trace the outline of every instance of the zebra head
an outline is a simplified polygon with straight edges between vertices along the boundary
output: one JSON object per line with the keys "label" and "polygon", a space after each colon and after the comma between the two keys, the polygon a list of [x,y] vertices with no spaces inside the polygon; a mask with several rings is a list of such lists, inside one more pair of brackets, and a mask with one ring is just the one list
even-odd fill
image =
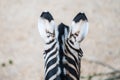
{"label": "zebra head", "polygon": [[72,22],[71,26],[68,26],[62,23],[57,26],[55,24],[54,20],[52,16],[49,12],[46,11],[42,13],[38,21],[38,28],[41,36],[44,40],[46,43],[46,49],[44,53],[45,65],[45,80],[79,80],[80,78],[80,70],[81,58],[83,53],[79,45],[84,39],[86,36],[88,32],[88,22],[87,18],[84,13],[78,13],[74,18]]}

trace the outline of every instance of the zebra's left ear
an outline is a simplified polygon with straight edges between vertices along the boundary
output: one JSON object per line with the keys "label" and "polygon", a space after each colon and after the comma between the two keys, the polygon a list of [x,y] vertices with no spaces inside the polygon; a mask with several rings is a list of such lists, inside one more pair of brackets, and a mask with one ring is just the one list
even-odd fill
{"label": "zebra's left ear", "polygon": [[86,15],[83,13],[78,13],[73,20],[72,23],[71,28],[70,26],[71,30],[69,36],[71,38],[73,38],[71,39],[78,42],[82,42],[86,36],[88,32],[88,21]]}

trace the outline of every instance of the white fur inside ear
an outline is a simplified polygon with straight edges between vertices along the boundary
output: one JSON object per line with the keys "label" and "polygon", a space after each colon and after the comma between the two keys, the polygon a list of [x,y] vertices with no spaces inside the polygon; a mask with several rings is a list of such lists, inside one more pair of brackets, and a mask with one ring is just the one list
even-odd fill
{"label": "white fur inside ear", "polygon": [[[51,33],[54,33],[55,29],[55,22],[52,20],[50,23],[49,21],[45,19],[40,17],[38,20],[38,29],[41,37],[46,41],[48,40],[48,39],[47,35],[48,37],[48,32],[47,34],[46,30]],[[52,37],[49,38],[50,40]]]}
{"label": "white fur inside ear", "polygon": [[38,28],[40,35],[44,40],[45,38],[46,33],[45,30],[45,23],[44,19],[40,18],[38,20]]}
{"label": "white fur inside ear", "polygon": [[85,20],[81,26],[80,31],[80,33],[77,40],[80,42],[84,40],[84,39],[88,33],[88,22],[86,21]]}
{"label": "white fur inside ear", "polygon": [[65,41],[68,37],[68,32],[66,27],[64,31],[65,33]]}
{"label": "white fur inside ear", "polygon": [[72,25],[71,30],[72,28],[72,34],[77,33],[75,32],[80,31],[80,27],[79,23],[74,23],[76,22],[72,21]]}
{"label": "white fur inside ear", "polygon": [[80,21],[76,23],[73,21],[72,24],[71,29],[71,33],[74,34],[78,32],[79,32],[78,36],[76,38],[77,41],[79,42],[83,41],[86,36],[88,32],[88,22],[86,21],[81,21],[83,20]]}
{"label": "white fur inside ear", "polygon": [[47,26],[47,30],[49,30],[52,34],[55,29],[55,22],[53,20],[50,22],[46,22],[49,23],[45,26]]}

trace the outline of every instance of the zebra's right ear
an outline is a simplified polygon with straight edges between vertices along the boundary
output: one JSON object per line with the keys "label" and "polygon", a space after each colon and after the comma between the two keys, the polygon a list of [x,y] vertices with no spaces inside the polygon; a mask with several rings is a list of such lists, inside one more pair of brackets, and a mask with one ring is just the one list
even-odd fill
{"label": "zebra's right ear", "polygon": [[53,18],[51,14],[47,11],[44,12],[43,11],[38,20],[38,29],[41,37],[45,40],[47,40],[49,38],[54,38],[55,34],[55,23]]}

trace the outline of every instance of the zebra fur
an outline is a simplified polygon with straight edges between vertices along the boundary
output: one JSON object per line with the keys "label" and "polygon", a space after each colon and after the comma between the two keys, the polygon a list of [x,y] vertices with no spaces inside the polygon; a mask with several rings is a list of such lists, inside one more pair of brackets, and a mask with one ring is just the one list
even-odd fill
{"label": "zebra fur", "polygon": [[56,26],[53,18],[51,14],[47,11],[46,11],[42,13],[38,21],[38,28],[41,36],[44,40],[46,45],[45,46],[44,54],[45,66],[44,64],[45,72],[45,80],[80,80],[80,73],[81,63],[81,59],[83,55],[83,52],[79,45],[83,40],[86,36],[88,32],[88,22],[87,18],[84,13],[78,13],[76,17],[73,19],[72,24],[70,27],[62,23],[57,26]]}

